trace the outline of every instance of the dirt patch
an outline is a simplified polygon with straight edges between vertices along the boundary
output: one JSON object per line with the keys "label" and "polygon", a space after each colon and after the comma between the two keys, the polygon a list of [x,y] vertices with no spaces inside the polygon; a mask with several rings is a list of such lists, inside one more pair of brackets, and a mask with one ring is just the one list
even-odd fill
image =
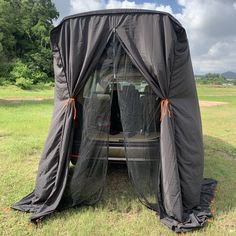
{"label": "dirt patch", "polygon": [[206,101],[200,100],[199,103],[201,107],[209,107],[216,106],[220,106],[228,104],[227,102],[223,102],[213,101]]}
{"label": "dirt patch", "polygon": [[[0,99],[0,104],[16,104],[29,101],[38,101],[51,100],[54,98],[50,97],[18,97],[12,97],[8,98]],[[199,103],[201,107],[206,107],[219,106],[229,104],[226,102],[210,101],[206,101],[200,100]]]}
{"label": "dirt patch", "polygon": [[29,98],[25,97],[12,97],[8,98],[0,99],[0,104],[16,104],[24,102],[37,101],[51,100],[54,98],[50,97],[27,97]]}

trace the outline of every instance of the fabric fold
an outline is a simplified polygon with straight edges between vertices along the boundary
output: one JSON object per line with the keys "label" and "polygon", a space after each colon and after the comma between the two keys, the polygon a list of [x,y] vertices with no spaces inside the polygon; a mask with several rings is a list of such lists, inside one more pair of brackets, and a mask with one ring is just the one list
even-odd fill
{"label": "fabric fold", "polygon": [[201,228],[207,224],[208,220],[212,217],[212,213],[210,209],[210,205],[213,199],[214,199],[215,191],[217,185],[217,181],[213,179],[204,179],[201,186],[201,198],[199,206],[194,208],[191,210],[185,210],[184,213],[184,219],[182,222],[178,221],[173,218],[169,216],[166,216],[161,219],[161,222],[169,228],[175,232],[178,233],[188,232],[196,229]]}

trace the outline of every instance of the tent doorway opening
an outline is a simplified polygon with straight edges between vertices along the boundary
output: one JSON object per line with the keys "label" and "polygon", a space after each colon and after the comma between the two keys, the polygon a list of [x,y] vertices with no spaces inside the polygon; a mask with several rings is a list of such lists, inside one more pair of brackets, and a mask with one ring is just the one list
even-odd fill
{"label": "tent doorway opening", "polygon": [[108,158],[109,161],[115,161],[122,162],[127,160],[127,153],[132,153],[130,160],[141,161],[156,159],[157,151],[157,146],[159,150],[160,124],[160,99],[156,96],[151,87],[137,68],[136,68],[118,40],[114,37],[107,45],[95,69],[84,86],[76,100],[77,112],[77,119],[75,123],[74,135],[71,160],[74,165],[80,157],[80,149],[82,140],[86,137],[92,140],[92,142],[99,150],[100,158]]}
{"label": "tent doorway opening", "polygon": [[160,100],[155,94],[145,78],[135,66],[130,58],[121,45],[118,40],[114,37],[107,45],[98,63],[80,92],[76,100],[77,112],[77,119],[74,124],[74,133],[71,157],[71,160],[74,165],[72,176],[68,183],[69,187],[70,199],[65,201],[73,206],[83,204],[92,204],[97,202],[101,198],[104,188],[106,180],[108,166],[108,162],[122,162],[127,164],[128,174],[139,198],[148,207],[158,211],[158,202],[157,195],[159,186],[160,166]]}

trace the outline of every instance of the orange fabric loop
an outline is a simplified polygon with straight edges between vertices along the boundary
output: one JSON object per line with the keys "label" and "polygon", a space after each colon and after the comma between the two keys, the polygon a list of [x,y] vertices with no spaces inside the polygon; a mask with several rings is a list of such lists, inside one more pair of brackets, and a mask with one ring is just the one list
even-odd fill
{"label": "orange fabric loop", "polygon": [[164,113],[164,105],[166,102],[167,113],[168,111],[168,116],[171,117],[172,115],[171,111],[169,107],[169,102],[168,98],[164,98],[166,99],[162,99],[161,104],[161,108],[160,121],[162,122],[163,117]]}
{"label": "orange fabric loop", "polygon": [[70,102],[71,102],[73,106],[74,114],[74,121],[76,118],[76,112],[75,99],[73,97],[69,97],[71,98],[68,98],[66,105],[67,108]]}

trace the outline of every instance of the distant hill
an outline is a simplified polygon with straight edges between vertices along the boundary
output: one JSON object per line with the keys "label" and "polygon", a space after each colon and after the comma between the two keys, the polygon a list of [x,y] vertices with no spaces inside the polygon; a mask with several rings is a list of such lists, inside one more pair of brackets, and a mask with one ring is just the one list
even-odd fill
{"label": "distant hill", "polygon": [[236,80],[236,73],[231,71],[228,71],[221,74],[221,75],[227,79],[231,80],[234,79]]}

